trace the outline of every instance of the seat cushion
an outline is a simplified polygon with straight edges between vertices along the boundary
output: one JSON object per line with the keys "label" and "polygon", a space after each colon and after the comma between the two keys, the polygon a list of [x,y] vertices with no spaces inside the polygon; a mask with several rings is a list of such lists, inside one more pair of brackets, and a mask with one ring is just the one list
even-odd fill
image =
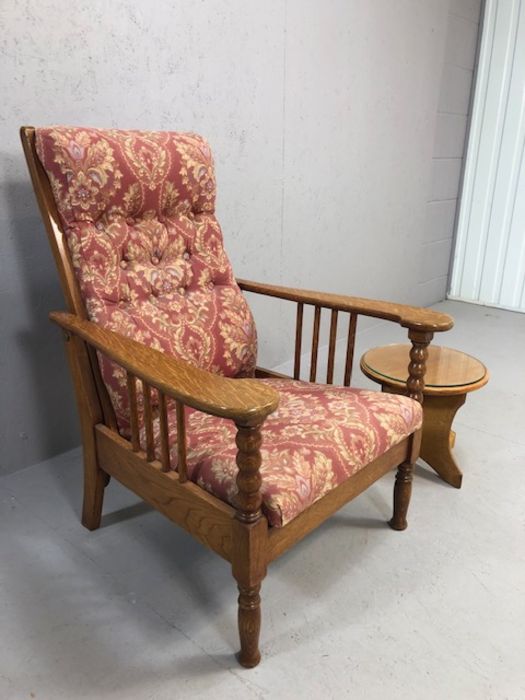
{"label": "seat cushion", "polygon": [[[100,325],[207,370],[229,376],[249,376],[253,374],[256,355],[256,332],[251,312],[235,280],[230,263],[224,249],[221,229],[215,215],[215,181],[212,157],[208,144],[201,136],[189,133],[109,130],[72,127],[52,127],[36,129],[36,150],[50,182],[82,297],[90,319]],[[129,429],[129,415],[125,373],[109,361],[99,358],[102,375],[112,401],[120,430],[127,436]]]}
{"label": "seat cushion", "polygon": [[[280,402],[277,411],[268,417],[263,426],[262,459],[261,471],[262,479],[263,509],[271,526],[278,527],[284,526],[309,506],[420,427],[422,422],[422,410],[417,402],[404,396],[350,388],[337,387],[290,380],[266,379],[260,380],[280,392]],[[187,466],[190,479],[225,502],[234,505],[237,491],[235,479],[237,474],[235,437],[236,429],[232,421],[187,409]],[[176,419],[174,409],[169,410],[169,425],[172,448],[172,464],[176,466]],[[155,433],[158,451],[159,433],[156,424]]]}

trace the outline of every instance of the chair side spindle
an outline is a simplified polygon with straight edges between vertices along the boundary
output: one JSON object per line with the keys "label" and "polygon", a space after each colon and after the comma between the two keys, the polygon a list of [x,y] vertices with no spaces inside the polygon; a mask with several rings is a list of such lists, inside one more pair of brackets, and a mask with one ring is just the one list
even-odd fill
{"label": "chair side spindle", "polygon": [[143,381],[144,413],[144,422],[146,438],[146,458],[148,462],[152,462],[155,458],[154,450],[153,427],[152,396],[152,390],[150,385]]}
{"label": "chair side spindle", "polygon": [[311,352],[310,371],[310,382],[315,382],[317,373],[317,360],[318,354],[319,334],[321,314],[321,306],[315,306]]}
{"label": "chair side spindle", "polygon": [[178,467],[179,482],[183,483],[187,481],[187,466],[186,443],[185,411],[185,407],[180,401],[176,401],[176,412],[177,434],[177,445]]}
{"label": "chair side spindle", "polygon": [[344,386],[346,387],[350,386],[352,373],[353,362],[355,342],[357,321],[357,314],[351,312],[349,320],[349,324],[347,346],[345,363],[344,378]]}
{"label": "chair side spindle", "polygon": [[167,400],[165,394],[159,392],[159,414],[160,436],[161,466],[163,472],[168,472],[170,469],[169,432],[168,428],[167,405]]}
{"label": "chair side spindle", "polygon": [[332,385],[333,381],[337,335],[338,309],[332,309],[331,316],[329,342],[329,349],[327,367],[327,383]]}
{"label": "chair side spindle", "polygon": [[296,332],[295,339],[294,374],[293,375],[294,379],[299,379],[300,375],[301,356],[302,336],[303,320],[304,304],[300,301],[297,305]]}
{"label": "chair side spindle", "polygon": [[129,372],[127,372],[127,385],[129,408],[132,450],[137,453],[140,449],[140,445],[139,424],[137,404],[136,377]]}

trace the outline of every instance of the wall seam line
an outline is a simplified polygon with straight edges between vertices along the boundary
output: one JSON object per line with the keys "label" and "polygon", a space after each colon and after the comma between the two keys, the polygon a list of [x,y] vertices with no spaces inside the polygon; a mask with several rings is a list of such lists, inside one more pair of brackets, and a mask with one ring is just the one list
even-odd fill
{"label": "wall seam line", "polygon": [[284,263],[283,259],[284,247],[284,220],[285,198],[285,167],[286,145],[286,86],[287,72],[286,68],[287,56],[287,0],[284,0],[283,7],[284,12],[283,31],[283,52],[282,56],[283,64],[283,70],[282,77],[283,83],[282,87],[283,91],[282,100],[282,133],[281,156],[281,210],[280,233],[280,244],[279,277],[281,284],[283,281]]}

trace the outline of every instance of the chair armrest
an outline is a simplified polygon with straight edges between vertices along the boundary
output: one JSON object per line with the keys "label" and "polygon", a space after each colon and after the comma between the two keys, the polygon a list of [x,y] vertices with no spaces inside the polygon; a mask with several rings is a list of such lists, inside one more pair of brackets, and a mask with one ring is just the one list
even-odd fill
{"label": "chair armrest", "polygon": [[198,368],[188,363],[137,342],[122,335],[102,328],[77,316],[63,312],[51,312],[50,319],[65,331],[79,337],[132,374],[171,397],[195,409],[217,416],[231,419],[240,424],[247,425],[260,423],[277,408],[279,396],[276,391],[252,379],[230,379]]}
{"label": "chair armrest", "polygon": [[396,322],[409,329],[426,332],[437,332],[446,331],[453,327],[453,319],[447,314],[420,307],[411,306],[376,300],[285,287],[239,279],[237,283],[242,290],[288,300],[337,310],[352,313],[375,317]]}

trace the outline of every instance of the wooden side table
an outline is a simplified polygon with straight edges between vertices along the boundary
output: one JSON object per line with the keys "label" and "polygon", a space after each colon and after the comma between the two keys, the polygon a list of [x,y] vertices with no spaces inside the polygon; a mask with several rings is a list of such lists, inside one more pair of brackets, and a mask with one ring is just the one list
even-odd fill
{"label": "wooden side table", "polygon": [[[462,474],[451,451],[455,442],[455,433],[452,429],[452,423],[457,411],[466,401],[466,394],[482,387],[488,382],[489,374],[485,366],[477,359],[457,350],[431,345],[429,349],[425,379],[423,410],[424,414],[421,456],[439,475],[442,479],[453,486],[461,488]],[[361,358],[360,366],[365,375],[382,386],[382,390],[391,393],[405,393],[408,375],[409,353],[410,345],[389,345],[368,350]]]}

